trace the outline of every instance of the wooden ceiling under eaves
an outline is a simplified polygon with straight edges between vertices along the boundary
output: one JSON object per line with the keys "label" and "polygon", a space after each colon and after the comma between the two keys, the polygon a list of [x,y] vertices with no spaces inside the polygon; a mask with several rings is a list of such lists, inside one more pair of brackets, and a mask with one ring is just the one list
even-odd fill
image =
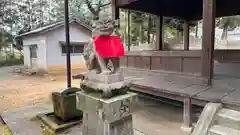
{"label": "wooden ceiling under eaves", "polygon": [[[116,0],[116,7],[118,8],[122,8],[135,10],[149,13],[161,16],[160,15],[168,17],[173,17],[173,18],[185,20],[190,21],[198,20],[202,19],[203,5],[203,0]],[[215,0],[216,2],[216,17],[230,16],[235,15],[240,15],[240,0]]]}

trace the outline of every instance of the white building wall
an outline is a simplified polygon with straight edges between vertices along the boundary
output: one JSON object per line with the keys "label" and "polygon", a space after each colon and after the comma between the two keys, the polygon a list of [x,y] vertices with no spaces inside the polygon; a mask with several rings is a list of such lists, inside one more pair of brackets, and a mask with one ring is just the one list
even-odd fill
{"label": "white building wall", "polygon": [[[61,46],[59,43],[59,41],[65,41],[65,30],[64,26],[61,27],[56,29],[52,31],[47,34],[47,66],[53,66],[66,64],[66,55],[62,54],[62,51]],[[78,24],[71,24],[70,27],[70,42],[87,42],[90,40],[91,36],[90,37],[90,32]],[[73,54],[75,55],[71,55],[71,64],[80,64],[84,62],[83,58],[81,54]]]}
{"label": "white building wall", "polygon": [[23,43],[24,59],[24,65],[30,67],[30,53],[29,46],[32,45],[36,44],[38,46],[37,53],[37,58],[38,68],[41,69],[46,69],[47,65],[46,52],[46,37],[44,36],[32,36],[34,37],[28,36],[30,37],[24,37],[23,39]]}
{"label": "white building wall", "polygon": [[24,66],[28,67],[32,66],[30,64],[30,53],[29,46],[25,45],[23,47],[24,61]]}

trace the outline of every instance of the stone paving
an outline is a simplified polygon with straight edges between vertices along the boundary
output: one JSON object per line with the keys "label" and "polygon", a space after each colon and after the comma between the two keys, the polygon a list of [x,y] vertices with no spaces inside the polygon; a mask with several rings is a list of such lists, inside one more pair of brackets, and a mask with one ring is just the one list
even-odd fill
{"label": "stone paving", "polygon": [[[66,86],[65,76],[58,77],[53,82],[52,79],[48,77],[41,78],[39,77],[31,77],[13,76],[7,73],[13,69],[9,68],[3,68],[8,72],[4,72],[1,67],[0,76],[3,74],[9,79],[4,78],[0,79],[0,113],[4,111],[3,115],[5,119],[19,130],[17,135],[27,135],[29,135],[25,133],[28,131],[37,135],[39,135],[32,130],[36,129],[40,132],[40,126],[35,122],[33,117],[36,113],[40,113],[41,107],[37,107],[39,103],[47,101],[50,99],[50,94],[54,91],[56,91]],[[182,119],[182,109],[177,107],[173,107],[170,105],[161,104],[157,104],[154,102],[147,101],[143,101],[139,110],[134,115],[134,123],[135,131],[136,135],[169,135],[186,135],[189,134],[180,130]],[[70,133],[71,131],[71,135],[79,135],[80,126],[76,126],[78,127],[66,132]],[[73,80],[73,86],[79,86],[79,80]],[[37,109],[32,109],[29,105],[34,105]],[[30,125],[29,127],[25,127],[26,130],[23,130],[25,125]],[[25,131],[21,134],[20,131]],[[21,108],[24,106],[29,106],[27,107]],[[18,109],[12,109],[16,107]],[[0,135],[4,135],[1,133],[0,131]],[[38,133],[40,135],[43,133]],[[1,126],[0,129],[1,132]]]}
{"label": "stone paving", "polygon": [[[133,116],[133,122],[135,130],[135,135],[188,135],[188,132],[181,131],[180,126],[181,128],[181,123],[182,109],[177,107],[160,103],[156,103],[152,101],[142,101],[136,112]],[[7,111],[2,114],[3,119],[14,134],[15,135],[42,135],[41,131],[42,131],[39,124],[36,120],[35,115],[39,113],[47,112],[52,110],[51,104],[47,103],[42,103],[37,105],[20,108]],[[64,132],[64,135],[79,135],[81,125],[75,127]]]}
{"label": "stone paving", "polygon": [[0,67],[0,80],[6,80],[11,79],[12,76],[11,73],[13,70],[13,69],[22,67],[22,65],[18,65],[20,66],[14,66],[4,67]]}

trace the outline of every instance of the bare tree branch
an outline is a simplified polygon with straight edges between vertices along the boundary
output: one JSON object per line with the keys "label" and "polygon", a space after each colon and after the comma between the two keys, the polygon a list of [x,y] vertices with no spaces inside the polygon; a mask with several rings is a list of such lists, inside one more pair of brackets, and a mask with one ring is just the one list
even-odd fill
{"label": "bare tree branch", "polygon": [[108,3],[99,5],[100,8],[107,6],[111,4],[111,2]]}
{"label": "bare tree branch", "polygon": [[[111,4],[111,2],[110,2],[103,4],[101,0],[98,1],[98,3],[94,4],[91,3],[91,0],[85,0],[85,4],[86,3],[88,8],[93,15],[94,15],[94,19],[99,19],[99,14],[103,7],[105,7]],[[96,8],[94,8],[94,5],[96,5]]]}
{"label": "bare tree branch", "polygon": [[86,3],[88,8],[92,14],[96,16],[97,14],[97,13],[91,4],[92,3],[88,0],[85,0],[85,4]]}

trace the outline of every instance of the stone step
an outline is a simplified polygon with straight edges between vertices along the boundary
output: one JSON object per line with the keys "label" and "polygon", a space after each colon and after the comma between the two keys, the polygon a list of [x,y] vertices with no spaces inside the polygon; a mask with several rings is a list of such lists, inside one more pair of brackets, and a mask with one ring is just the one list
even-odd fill
{"label": "stone step", "polygon": [[216,118],[216,124],[227,127],[234,129],[240,130],[240,112],[234,110],[226,109],[222,108],[224,109],[222,109],[217,113]]}
{"label": "stone step", "polygon": [[240,130],[238,130],[226,127],[219,125],[215,125],[211,127],[208,132],[208,135],[240,135]]}

